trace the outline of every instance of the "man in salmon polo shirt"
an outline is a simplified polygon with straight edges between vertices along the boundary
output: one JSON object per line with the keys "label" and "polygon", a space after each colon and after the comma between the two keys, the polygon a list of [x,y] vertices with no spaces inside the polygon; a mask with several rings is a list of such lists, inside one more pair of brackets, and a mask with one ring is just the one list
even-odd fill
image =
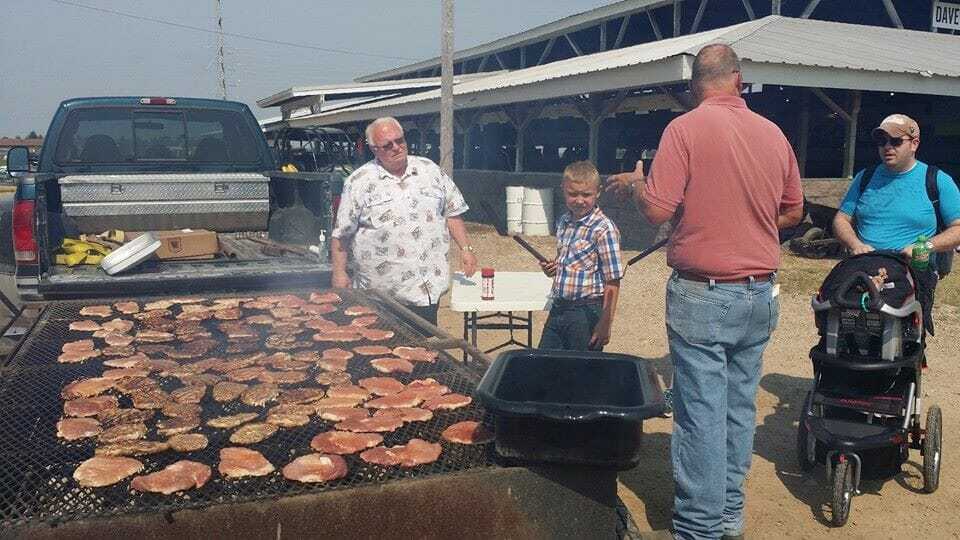
{"label": "man in salmon polo shirt", "polygon": [[647,219],[656,225],[672,219],[676,222],[667,250],[667,264],[674,269],[666,290],[666,326],[674,370],[673,395],[674,424],[671,447],[675,493],[672,537],[679,539],[743,538],[744,525],[744,480],[750,466],[755,425],[755,400],[765,346],[777,323],[779,307],[774,286],[780,259],[779,229],[796,225],[802,218],[802,193],[796,157],[784,135],[775,124],[748,109],[740,94],[742,83],[739,60],[728,45],[716,44],[705,46],[696,56],[690,86],[700,105],[672,121],[665,129],[648,179],[643,177],[642,163],[634,173],[619,174],[610,179],[612,191],[633,191],[636,202]]}

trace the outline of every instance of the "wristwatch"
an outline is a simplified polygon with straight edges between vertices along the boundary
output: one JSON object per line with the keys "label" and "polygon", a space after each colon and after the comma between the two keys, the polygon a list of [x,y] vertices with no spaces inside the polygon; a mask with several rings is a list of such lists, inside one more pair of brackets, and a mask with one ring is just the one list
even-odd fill
{"label": "wristwatch", "polygon": [[467,245],[460,248],[463,251],[467,251],[472,253],[475,251],[472,245]]}

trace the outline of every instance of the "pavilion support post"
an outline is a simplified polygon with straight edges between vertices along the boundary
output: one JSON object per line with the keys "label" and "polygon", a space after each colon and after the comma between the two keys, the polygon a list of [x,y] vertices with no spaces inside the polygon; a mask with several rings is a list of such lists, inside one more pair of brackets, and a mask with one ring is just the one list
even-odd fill
{"label": "pavilion support post", "polygon": [[515,156],[515,172],[522,172],[524,169],[524,161],[525,135],[526,130],[525,127],[516,127]]}
{"label": "pavilion support post", "polygon": [[454,127],[456,131],[462,133],[463,139],[463,146],[461,162],[461,167],[465,169],[470,167],[470,155],[472,151],[471,133],[480,115],[478,111],[470,110],[468,111],[458,111],[454,116]]}
{"label": "pavilion support post", "polygon": [[600,128],[604,119],[615,111],[629,94],[628,90],[620,90],[614,97],[604,100],[601,96],[593,95],[584,100],[575,97],[572,102],[588,125],[588,159],[596,165],[599,157],[599,150]]}
{"label": "pavilion support post", "polygon": [[807,159],[809,140],[810,101],[809,92],[804,89],[801,89],[802,94],[798,128],[797,149],[796,149],[798,165],[801,178],[806,176],[805,166]]}
{"label": "pavilion support post", "polygon": [[414,120],[414,124],[418,132],[418,142],[417,155],[423,156],[427,156],[426,146],[427,140],[427,134],[432,131],[437,119],[430,117],[421,117]]}
{"label": "pavilion support post", "polygon": [[515,163],[514,172],[522,172],[524,169],[524,152],[526,144],[526,139],[525,135],[526,129],[533,120],[539,117],[543,109],[543,103],[536,103],[529,106],[524,105],[504,106],[503,111],[516,131],[515,150]]}
{"label": "pavilion support post", "polygon": [[470,165],[470,155],[473,151],[470,132],[472,130],[468,129],[463,132],[463,147],[461,168],[468,169]]}
{"label": "pavilion support post", "polygon": [[600,128],[602,123],[602,118],[588,123],[588,158],[592,163],[596,164],[597,162],[599,151]]}
{"label": "pavilion support post", "polygon": [[861,105],[862,96],[860,90],[854,90],[851,94],[851,105],[850,118],[847,124],[846,140],[844,148],[844,160],[843,177],[852,178],[854,170],[857,131],[858,129],[858,122]]}

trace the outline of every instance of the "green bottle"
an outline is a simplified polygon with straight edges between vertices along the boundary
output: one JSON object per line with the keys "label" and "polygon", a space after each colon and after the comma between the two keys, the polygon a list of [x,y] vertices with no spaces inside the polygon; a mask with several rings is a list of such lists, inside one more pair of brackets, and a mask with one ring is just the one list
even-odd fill
{"label": "green bottle", "polygon": [[929,268],[930,249],[927,244],[928,240],[925,235],[919,235],[912,248],[911,266],[916,270],[925,271]]}

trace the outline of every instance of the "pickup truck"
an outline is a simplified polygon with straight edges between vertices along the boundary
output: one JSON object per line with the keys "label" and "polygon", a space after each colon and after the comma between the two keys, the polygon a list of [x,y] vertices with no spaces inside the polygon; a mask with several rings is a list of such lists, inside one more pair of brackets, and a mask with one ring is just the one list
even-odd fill
{"label": "pickup truck", "polygon": [[[24,301],[192,292],[268,288],[277,284],[329,286],[329,267],[301,246],[315,244],[322,230],[329,237],[332,189],[338,193],[344,177],[342,171],[281,173],[255,118],[245,104],[227,101],[189,98],[102,97],[72,99],[62,102],[53,117],[36,168],[29,165],[31,157],[24,146],[8,151],[8,168],[21,173],[11,215],[17,290]],[[177,230],[186,228],[215,230],[226,255],[203,261],[149,261],[122,274],[108,275],[98,267],[57,265],[54,254],[64,238],[116,229],[126,231]],[[264,250],[265,241],[274,249]]]}

